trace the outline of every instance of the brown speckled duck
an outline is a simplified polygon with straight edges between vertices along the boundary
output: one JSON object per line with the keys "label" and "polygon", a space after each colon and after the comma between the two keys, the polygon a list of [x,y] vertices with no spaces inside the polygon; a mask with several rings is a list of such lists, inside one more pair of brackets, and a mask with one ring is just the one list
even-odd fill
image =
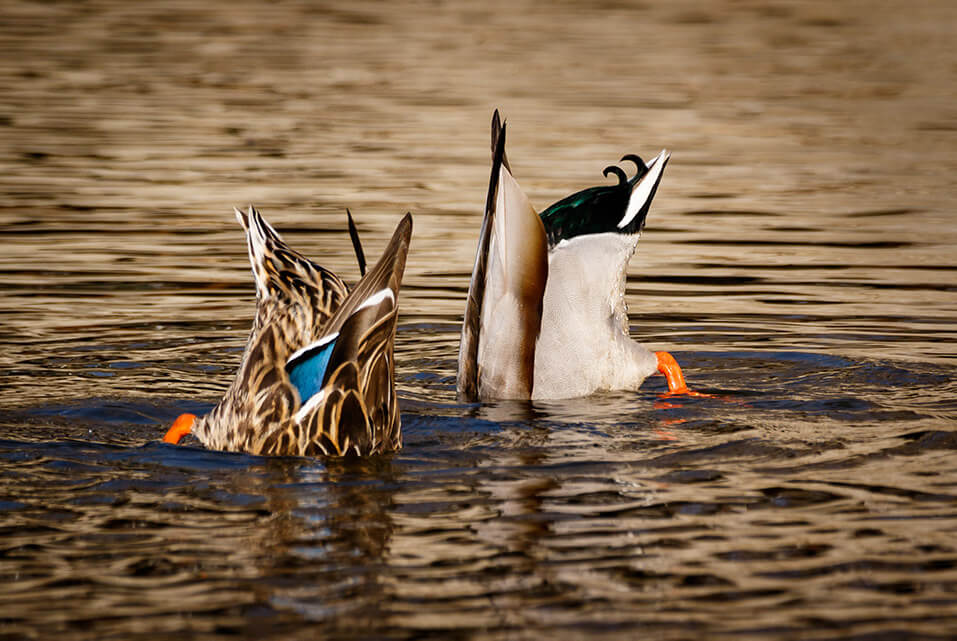
{"label": "brown speckled duck", "polygon": [[[257,312],[236,378],[217,406],[201,419],[189,413],[178,418],[163,440],[174,444],[190,432],[208,448],[264,455],[367,455],[401,448],[400,417],[394,382],[394,347],[398,297],[412,230],[412,215],[404,215],[379,261],[350,290],[338,276],[291,249],[252,206],[245,215],[236,209],[237,218],[246,230],[249,254],[257,290]],[[361,266],[363,261],[357,239],[353,236]]]}

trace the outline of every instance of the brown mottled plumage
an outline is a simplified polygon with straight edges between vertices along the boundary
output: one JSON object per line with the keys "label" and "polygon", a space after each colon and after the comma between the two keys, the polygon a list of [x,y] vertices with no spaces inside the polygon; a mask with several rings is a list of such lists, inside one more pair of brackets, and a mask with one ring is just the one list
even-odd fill
{"label": "brown mottled plumage", "polygon": [[[400,418],[395,389],[393,351],[397,313],[397,300],[413,225],[410,214],[403,218],[378,263],[350,291],[339,277],[292,250],[252,206],[246,215],[236,209],[237,218],[246,230],[251,264],[257,286],[257,313],[236,378],[218,405],[205,416],[192,422],[192,432],[207,448],[273,455],[365,455],[401,448]],[[319,392],[300,399],[300,387],[289,377],[296,363],[309,360],[323,350],[328,361],[321,380],[309,381]],[[174,443],[180,437],[167,435],[167,440]]]}

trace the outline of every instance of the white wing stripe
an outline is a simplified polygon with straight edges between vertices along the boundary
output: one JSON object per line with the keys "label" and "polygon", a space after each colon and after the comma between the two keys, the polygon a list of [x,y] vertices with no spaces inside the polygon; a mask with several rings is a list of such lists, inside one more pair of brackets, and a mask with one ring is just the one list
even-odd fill
{"label": "white wing stripe", "polygon": [[362,304],[357,307],[354,313],[359,311],[365,308],[377,305],[388,298],[394,305],[395,301],[395,296],[393,291],[389,288],[384,288],[368,297]]}
{"label": "white wing stripe", "polygon": [[317,341],[298,350],[289,357],[286,362],[288,364],[296,359],[306,352],[325,345],[334,340],[339,336],[339,332],[335,332],[324,336]]}

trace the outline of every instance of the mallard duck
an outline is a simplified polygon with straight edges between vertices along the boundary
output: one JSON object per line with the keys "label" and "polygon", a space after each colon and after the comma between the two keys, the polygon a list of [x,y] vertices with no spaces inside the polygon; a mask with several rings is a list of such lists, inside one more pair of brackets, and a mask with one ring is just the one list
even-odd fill
{"label": "mallard duck", "polygon": [[629,337],[625,295],[626,267],[636,248],[650,205],[670,156],[665,149],[647,164],[634,154],[623,157],[638,167],[631,179],[617,165],[606,168],[603,175],[615,174],[618,184],[585,189],[559,201],[538,215],[512,174],[505,152],[506,129],[495,111],[492,121],[492,170],[461,335],[457,387],[464,400],[573,398],[604,390],[637,389],[648,376],[658,371],[666,375],[670,394],[688,392],[680,367],[668,352],[652,352]]}
{"label": "mallard duck", "polygon": [[[207,448],[273,455],[366,455],[401,448],[400,418],[394,382],[394,340],[396,329],[397,301],[412,230],[411,214],[403,217],[378,263],[350,290],[336,274],[312,262],[288,246],[256,209],[250,207],[246,215],[236,209],[236,216],[246,232],[249,255],[257,291],[257,311],[237,376],[218,405],[202,418],[187,413],[178,418],[163,440],[174,444],[191,431]],[[361,267],[363,261],[357,238],[353,236]]]}

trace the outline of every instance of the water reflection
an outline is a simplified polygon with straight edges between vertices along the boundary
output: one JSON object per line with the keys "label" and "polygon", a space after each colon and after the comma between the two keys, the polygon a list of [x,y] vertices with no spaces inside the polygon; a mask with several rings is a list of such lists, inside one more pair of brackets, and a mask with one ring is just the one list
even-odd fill
{"label": "water reflection", "polygon": [[[378,458],[368,461],[328,461],[320,467],[303,468],[300,461],[267,462],[266,483],[259,489],[265,493],[271,521],[254,544],[260,551],[259,573],[270,578],[261,598],[275,608],[296,612],[306,620],[327,622],[334,626],[353,630],[380,625],[382,615],[378,605],[385,602],[388,589],[381,575],[394,528],[391,513],[395,490],[395,472],[389,458]],[[370,477],[380,480],[372,484]]]}

